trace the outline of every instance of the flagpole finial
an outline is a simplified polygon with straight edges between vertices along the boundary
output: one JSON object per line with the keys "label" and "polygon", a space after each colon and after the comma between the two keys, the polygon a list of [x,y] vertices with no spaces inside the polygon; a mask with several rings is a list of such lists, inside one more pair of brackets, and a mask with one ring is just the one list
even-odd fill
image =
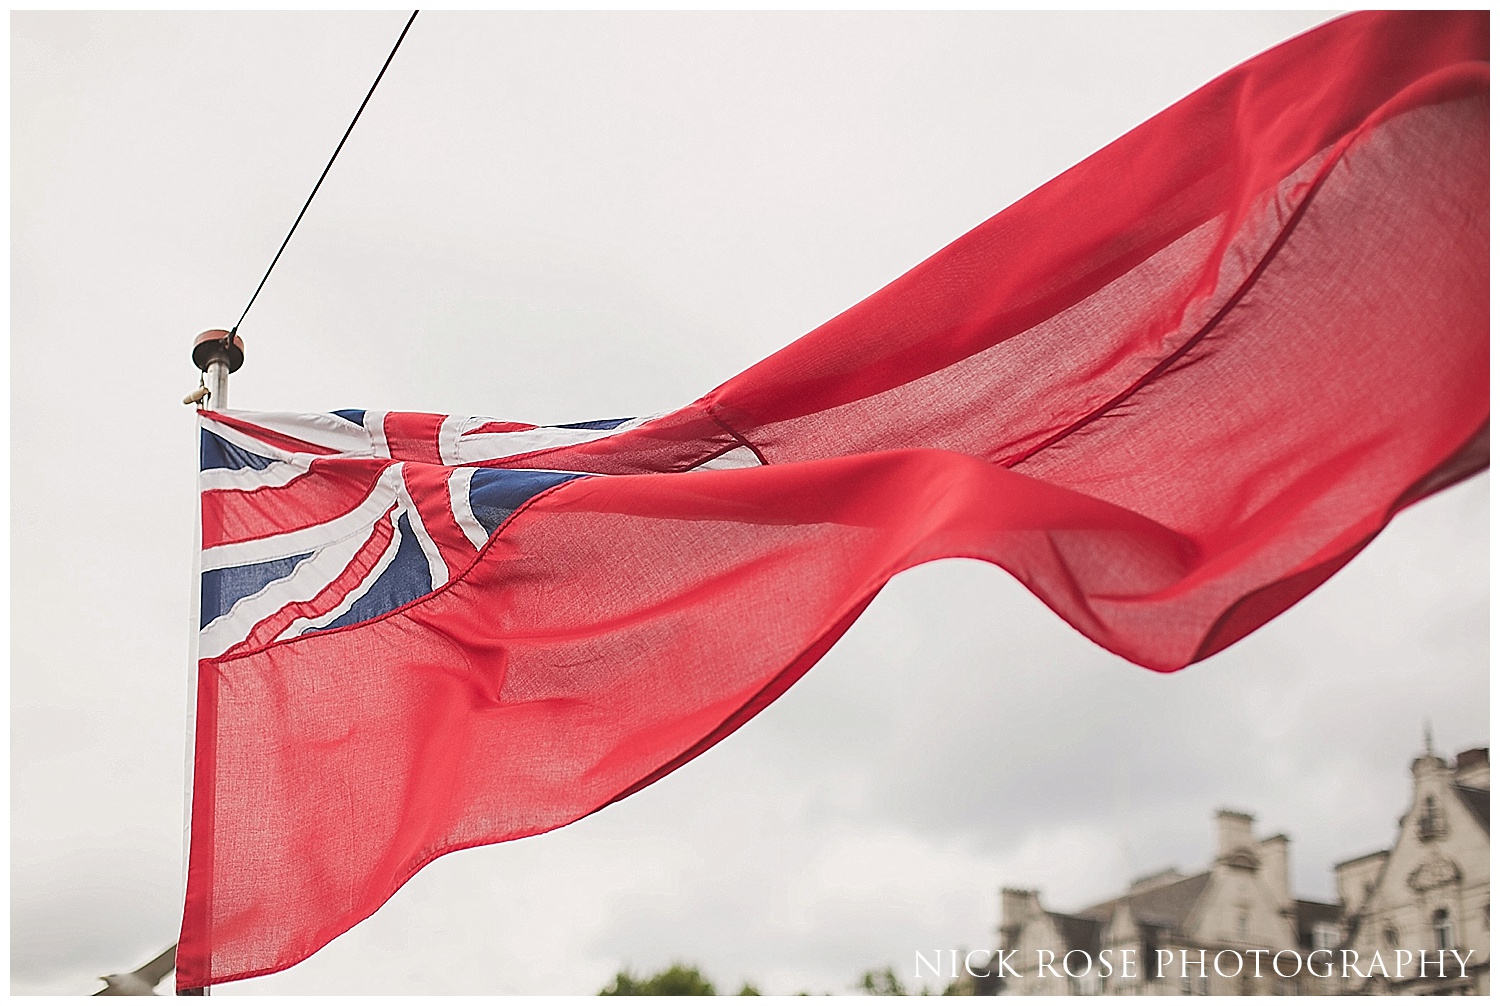
{"label": "flagpole finial", "polygon": [[209,329],[195,337],[192,350],[192,361],[204,375],[204,382],[200,393],[196,392],[185,399],[185,403],[203,406],[204,399],[208,399],[208,406],[216,411],[225,411],[228,407],[228,376],[242,367],[244,360],[244,343],[233,330]]}

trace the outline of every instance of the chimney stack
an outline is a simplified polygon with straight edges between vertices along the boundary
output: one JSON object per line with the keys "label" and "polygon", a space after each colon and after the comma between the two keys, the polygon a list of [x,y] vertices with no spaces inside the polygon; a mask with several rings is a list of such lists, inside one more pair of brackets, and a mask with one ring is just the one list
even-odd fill
{"label": "chimney stack", "polygon": [[1284,911],[1290,909],[1293,901],[1290,886],[1290,859],[1289,852],[1290,840],[1285,834],[1279,834],[1262,840],[1259,844],[1259,855],[1262,865],[1262,876]]}
{"label": "chimney stack", "polygon": [[1020,927],[1034,915],[1040,913],[1039,891],[1010,888],[1002,888],[1002,896],[1001,929],[1015,929]]}
{"label": "chimney stack", "polygon": [[1245,813],[1228,810],[1217,811],[1218,839],[1217,857],[1223,859],[1239,850],[1253,850],[1255,845],[1252,832],[1253,816]]}

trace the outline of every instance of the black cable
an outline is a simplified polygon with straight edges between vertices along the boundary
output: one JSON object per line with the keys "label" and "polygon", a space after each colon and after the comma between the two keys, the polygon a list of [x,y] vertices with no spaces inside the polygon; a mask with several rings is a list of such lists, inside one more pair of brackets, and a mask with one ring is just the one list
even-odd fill
{"label": "black cable", "polygon": [[261,291],[324,180],[348,138],[416,18],[420,10],[414,10],[346,130],[273,259],[238,320],[230,331],[226,342],[232,341],[245,317]]}

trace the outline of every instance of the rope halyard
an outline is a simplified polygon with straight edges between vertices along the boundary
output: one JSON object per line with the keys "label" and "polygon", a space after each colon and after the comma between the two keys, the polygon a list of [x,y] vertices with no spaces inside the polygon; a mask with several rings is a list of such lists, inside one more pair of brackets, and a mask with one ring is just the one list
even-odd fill
{"label": "rope halyard", "polygon": [[420,11],[414,9],[361,104],[328,161],[286,236],[241,315],[224,340],[227,345],[237,333],[238,327],[243,322],[287,246],[336,159],[365,109]]}

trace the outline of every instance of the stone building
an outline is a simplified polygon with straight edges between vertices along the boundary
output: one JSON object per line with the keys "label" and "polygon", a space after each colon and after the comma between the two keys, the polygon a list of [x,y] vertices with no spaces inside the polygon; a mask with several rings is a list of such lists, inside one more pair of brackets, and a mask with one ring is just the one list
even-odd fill
{"label": "stone building", "polygon": [[[1429,751],[1413,763],[1413,797],[1393,847],[1336,866],[1337,904],[1293,897],[1290,884],[1290,841],[1285,834],[1256,838],[1250,814],[1219,810],[1215,856],[1208,869],[1188,876],[1169,869],[1135,881],[1122,895],[1069,914],[1047,910],[1038,891],[1009,889],[1002,891],[1001,958],[1012,966],[997,981],[979,983],[1002,994],[1186,995],[1488,993],[1488,749],[1462,752],[1451,765]],[[1425,975],[1418,970],[1420,952],[1427,953]]]}
{"label": "stone building", "polygon": [[[1377,994],[1489,994],[1489,770],[1486,748],[1462,752],[1452,764],[1434,754],[1430,749],[1411,764],[1414,784],[1412,804],[1400,821],[1395,843],[1389,848],[1335,866],[1337,888],[1346,913],[1347,946],[1368,961],[1381,951],[1385,974],[1375,972],[1350,982],[1347,992]],[[1394,959],[1402,948],[1436,963],[1422,969],[1420,959],[1397,969]]]}

